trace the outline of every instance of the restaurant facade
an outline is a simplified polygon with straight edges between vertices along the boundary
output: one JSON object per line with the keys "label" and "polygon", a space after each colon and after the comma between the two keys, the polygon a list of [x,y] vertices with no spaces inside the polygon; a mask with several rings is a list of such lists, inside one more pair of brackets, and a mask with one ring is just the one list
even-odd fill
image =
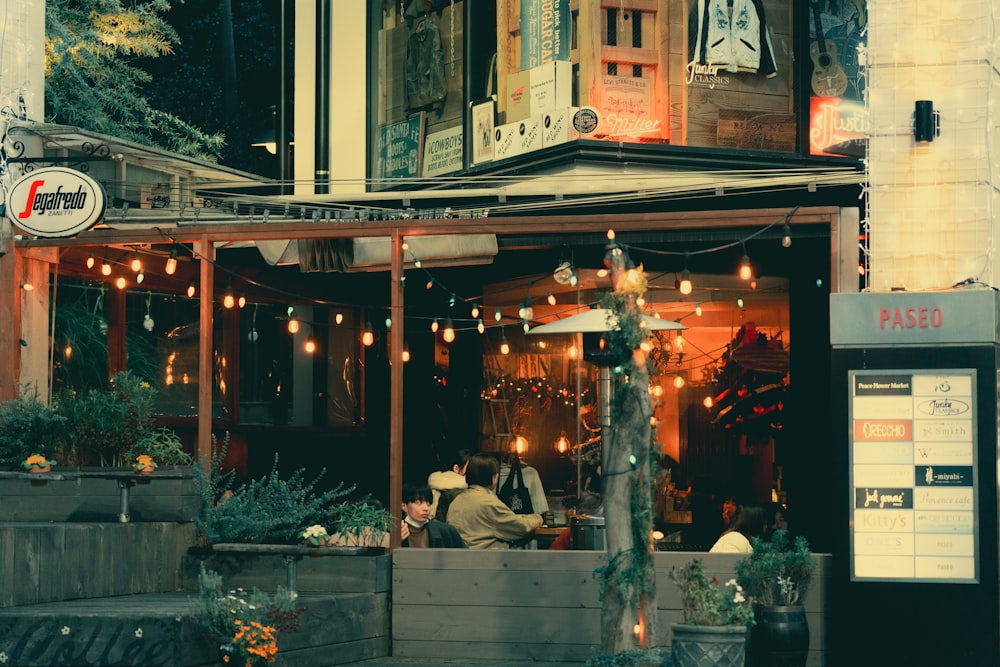
{"label": "restaurant facade", "polygon": [[[10,288],[0,296],[16,322],[0,371],[5,398],[29,381],[53,391],[87,381],[87,368],[134,369],[158,387],[163,422],[177,429],[204,461],[214,434],[230,433],[232,462],[248,477],[268,469],[276,452],[288,467],[314,466],[398,506],[399,486],[443,467],[455,448],[519,453],[539,471],[552,496],[600,488],[600,430],[604,416],[599,335],[531,336],[531,329],[596,306],[608,285],[600,270],[608,244],[617,243],[649,276],[648,312],[686,327],[657,333],[653,377],[661,465],[658,506],[660,526],[694,549],[684,491],[788,504],[797,531],[834,558],[833,628],[852,636],[877,638],[879,628],[902,632],[943,600],[984,610],[962,654],[973,659],[998,652],[996,472],[988,458],[996,447],[995,324],[992,265],[973,248],[992,247],[992,177],[982,178],[989,152],[966,151],[988,102],[964,97],[948,109],[947,80],[995,82],[990,51],[967,63],[957,34],[975,24],[949,9],[930,27],[943,53],[894,52],[885,45],[900,31],[892,2],[735,2],[741,21],[710,20],[725,3],[654,0],[413,2],[286,3],[295,44],[287,65],[290,103],[279,106],[275,129],[278,181],[204,164],[73,128],[56,128],[21,117],[5,124],[7,179],[77,160],[107,194],[107,209],[96,227],[56,239],[15,227],[0,265]],[[965,392],[950,403],[938,437],[920,442],[901,395],[915,412],[945,383]],[[938,448],[940,477],[909,463],[862,451],[867,440],[895,442],[902,460],[920,444]],[[107,338],[81,369],[81,340],[59,313],[72,313]],[[867,623],[862,610],[889,593],[907,602],[898,620]],[[922,513],[946,510],[919,502],[965,504],[941,532]],[[915,90],[914,67],[943,68],[938,91]],[[914,98],[932,98],[929,142],[916,121]],[[878,486],[901,515],[866,511]],[[964,3],[980,20],[992,15],[992,2]],[[963,534],[946,548],[920,534]],[[900,656],[929,655],[927,647],[894,647]],[[958,621],[938,621],[961,636]]]}

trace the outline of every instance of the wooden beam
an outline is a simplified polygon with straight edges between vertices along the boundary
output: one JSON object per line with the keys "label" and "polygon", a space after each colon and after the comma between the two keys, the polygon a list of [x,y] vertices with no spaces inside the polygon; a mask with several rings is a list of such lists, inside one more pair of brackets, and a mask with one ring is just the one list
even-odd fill
{"label": "wooden beam", "polygon": [[212,391],[213,375],[212,370],[213,348],[214,271],[215,255],[215,247],[208,235],[204,234],[196,242],[195,251],[200,260],[199,322],[200,326],[199,349],[197,437],[197,459],[206,475],[211,474],[212,452]]}
{"label": "wooden beam", "polygon": [[[340,221],[323,223],[303,222],[278,223],[187,225],[170,229],[171,237],[156,229],[115,230],[98,228],[68,239],[36,239],[29,242],[34,246],[95,246],[144,243],[172,243],[171,238],[179,243],[196,243],[204,237],[216,242],[383,237],[390,237],[397,231],[404,236],[468,234],[522,235],[603,233],[613,227],[617,232],[640,231],[644,232],[700,229],[724,229],[742,227],[761,227],[784,218],[790,209],[779,208],[714,211],[656,212],[623,215],[619,214],[498,217],[467,219],[372,221]],[[831,225],[840,211],[838,206],[799,208],[789,222],[792,226],[814,224]]]}

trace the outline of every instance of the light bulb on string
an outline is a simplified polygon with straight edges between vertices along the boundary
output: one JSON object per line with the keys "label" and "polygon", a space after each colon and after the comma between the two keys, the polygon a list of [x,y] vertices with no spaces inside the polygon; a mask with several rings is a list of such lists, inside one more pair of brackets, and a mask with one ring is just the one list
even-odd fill
{"label": "light bulb on string", "polygon": [[316,349],[316,343],[312,336],[307,338],[304,344],[304,350],[307,354],[311,354],[315,353]]}
{"label": "light bulb on string", "polygon": [[477,323],[477,330],[479,334],[484,334],[485,330],[485,325],[482,319],[479,319]]}
{"label": "light bulb on string", "polygon": [[116,280],[116,285],[118,289],[123,290],[127,287],[127,281],[123,276],[119,276]]}
{"label": "light bulb on string", "polygon": [[557,439],[555,443],[555,448],[557,452],[561,454],[565,454],[570,448],[571,444],[564,431],[563,431]]}
{"label": "light bulb on string", "polygon": [[753,275],[749,257],[746,253],[746,250],[744,246],[744,254],[741,260],[739,271],[739,278],[745,281],[749,280]]}
{"label": "light bulb on string", "polygon": [[165,273],[168,275],[172,275],[176,272],[177,266],[177,247],[172,248],[169,256],[165,264]]}
{"label": "light bulb on string", "polygon": [[475,304],[474,304],[470,312],[470,316],[474,319],[475,319],[479,318],[480,312],[479,306]]}
{"label": "light bulb on string", "polygon": [[436,333],[439,329],[439,323],[437,318],[434,318],[430,326],[430,330],[434,333]]}
{"label": "light bulb on string", "polygon": [[751,278],[749,285],[751,289],[756,289],[758,285],[758,279],[756,276]]}
{"label": "light bulb on string", "polygon": [[683,376],[679,375],[674,377],[673,383],[674,387],[678,389],[682,388],[685,384],[685,380]]}
{"label": "light bulb on string", "polygon": [[373,345],[374,341],[374,333],[370,322],[366,320],[365,327],[362,332],[362,337],[361,339],[362,343],[365,347],[369,347]]}
{"label": "light bulb on string", "polygon": [[403,362],[406,363],[410,361],[411,357],[411,353],[408,344],[404,344],[403,350],[401,356]]}
{"label": "light bulb on string", "polygon": [[450,343],[454,342],[455,338],[455,330],[451,319],[450,317],[446,319],[444,328],[442,334],[443,339],[446,343]]}
{"label": "light bulb on string", "polygon": [[434,285],[434,278],[430,278],[425,284],[425,288],[428,290],[432,289]]}
{"label": "light bulb on string", "polygon": [[137,284],[141,284],[144,280],[144,272],[140,270],[136,277],[136,282]]}
{"label": "light bulb on string", "polygon": [[343,323],[344,317],[343,313],[339,312],[337,312],[335,316],[335,322],[338,326],[339,325]]}
{"label": "light bulb on string", "polygon": [[196,294],[196,288],[194,284],[190,282],[187,288],[187,295],[189,298],[193,298]]}
{"label": "light bulb on string", "polygon": [[703,313],[703,310],[701,305],[699,301],[697,304],[696,302],[695,312],[696,316],[701,317]]}
{"label": "light bulb on string", "polygon": [[386,329],[390,329],[392,325],[392,321],[391,316],[387,315],[384,321],[384,322]]}
{"label": "light bulb on string", "polygon": [[300,330],[300,324],[298,320],[294,318],[290,318],[287,323],[287,328],[288,332],[294,335]]}
{"label": "light bulb on string", "polygon": [[152,332],[154,328],[154,322],[150,313],[152,297],[152,291],[148,292],[145,300],[145,304],[147,308],[143,321],[143,327],[148,332]]}
{"label": "light bulb on string", "polygon": [[496,307],[494,315],[494,319],[496,322],[500,322],[502,318],[501,309],[497,308]]}
{"label": "light bulb on string", "polygon": [[709,409],[713,407],[714,403],[713,397],[711,396],[706,396],[703,401],[703,403],[704,407],[709,408]]}
{"label": "light bulb on string", "polygon": [[557,303],[556,297],[553,295],[551,291],[548,291],[546,297],[547,303],[551,306],[555,306]]}
{"label": "light bulb on string", "polygon": [[692,290],[692,282],[690,276],[690,272],[687,268],[683,269],[678,289],[680,294],[685,295],[685,296],[691,294]]}
{"label": "light bulb on string", "polygon": [[226,290],[223,297],[222,304],[224,308],[229,309],[234,308],[236,301],[231,285]]}
{"label": "light bulb on string", "polygon": [[527,334],[529,332],[530,326],[528,322],[524,321],[522,324],[522,328],[523,332]]}
{"label": "light bulb on string", "polygon": [[94,267],[95,263],[95,256],[92,254],[90,254],[87,259],[86,262],[86,267],[87,269],[91,269]]}
{"label": "light bulb on string", "polygon": [[502,355],[508,355],[510,352],[510,346],[502,328],[501,332],[500,351]]}
{"label": "light bulb on string", "polygon": [[134,257],[131,261],[130,266],[131,270],[137,273],[142,270],[142,263],[139,257]]}
{"label": "light bulb on string", "polygon": [[255,304],[251,320],[251,327],[248,333],[248,340],[252,343],[256,343],[259,337],[259,335],[255,325],[256,325],[257,314],[259,308],[259,304]]}
{"label": "light bulb on string", "polygon": [[741,295],[737,299],[737,306],[742,309],[744,306],[744,301]]}
{"label": "light bulb on string", "polygon": [[783,234],[781,243],[783,248],[789,248],[792,244],[791,232],[790,225],[786,223],[783,227]]}
{"label": "light bulb on string", "polygon": [[102,260],[101,271],[102,275],[106,276],[110,276],[112,271],[111,265],[107,259]]}
{"label": "light bulb on string", "polygon": [[240,309],[241,309],[245,308],[247,301],[245,295],[240,295],[237,300],[237,304]]}

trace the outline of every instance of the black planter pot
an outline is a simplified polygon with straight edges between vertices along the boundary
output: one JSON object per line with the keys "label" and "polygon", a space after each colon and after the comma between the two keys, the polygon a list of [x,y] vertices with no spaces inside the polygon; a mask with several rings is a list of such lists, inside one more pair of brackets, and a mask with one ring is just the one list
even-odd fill
{"label": "black planter pot", "polygon": [[756,622],[751,632],[751,640],[749,650],[749,664],[753,667],[804,667],[807,663],[809,644],[809,631],[804,607],[799,604],[789,606],[776,606],[758,607],[755,614]]}

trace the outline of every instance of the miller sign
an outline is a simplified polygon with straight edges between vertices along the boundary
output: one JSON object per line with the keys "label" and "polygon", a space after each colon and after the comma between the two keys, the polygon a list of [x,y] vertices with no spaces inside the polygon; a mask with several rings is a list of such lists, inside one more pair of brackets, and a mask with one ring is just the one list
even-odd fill
{"label": "miller sign", "polygon": [[6,212],[10,221],[24,231],[40,237],[68,237],[90,228],[103,217],[106,206],[106,196],[102,186],[92,178],[80,172],[62,167],[47,167],[25,174],[16,181],[7,193]]}

